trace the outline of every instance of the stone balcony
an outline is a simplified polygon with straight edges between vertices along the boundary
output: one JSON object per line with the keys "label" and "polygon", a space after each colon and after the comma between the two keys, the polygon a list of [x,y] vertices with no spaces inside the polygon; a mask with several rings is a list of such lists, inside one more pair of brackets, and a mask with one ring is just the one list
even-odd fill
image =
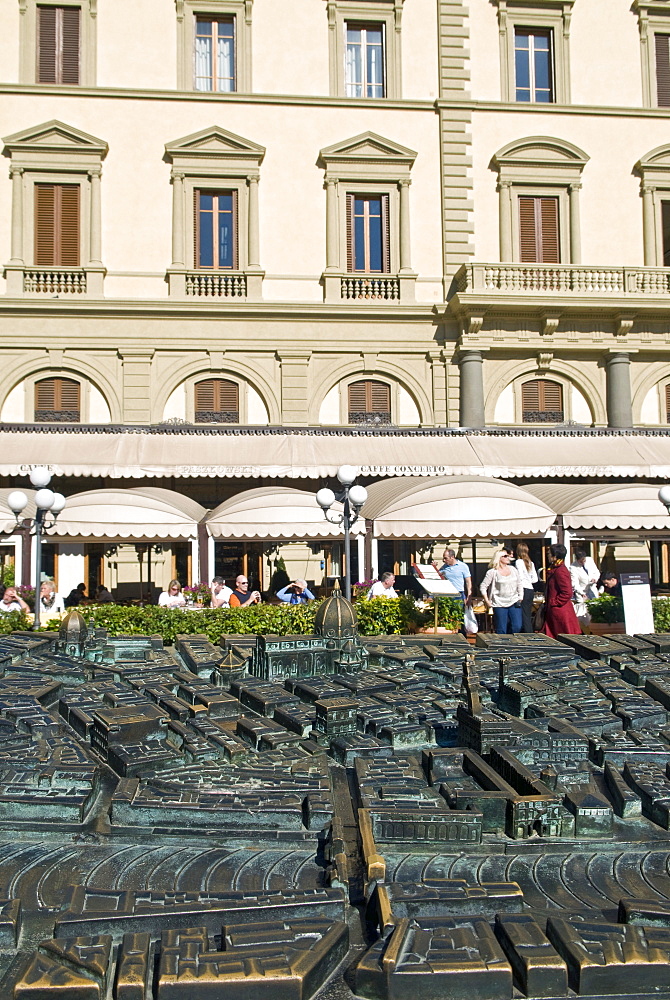
{"label": "stone balcony", "polygon": [[240,302],[261,300],[263,271],[200,270],[186,270],[171,268],[168,272],[169,297],[192,301],[230,300]]}
{"label": "stone balcony", "polygon": [[92,266],[74,268],[60,267],[43,267],[8,264],[3,271],[7,282],[7,296],[12,297],[59,298],[102,298],[105,268]]}
{"label": "stone balcony", "polygon": [[472,263],[463,265],[454,276],[448,311],[470,326],[470,332],[476,333],[486,314],[522,313],[539,317],[548,333],[563,315],[587,314],[593,310],[619,324],[615,332],[625,333],[632,328],[635,317],[639,314],[665,312],[670,305],[670,268],[650,267],[618,267],[574,265],[552,265],[528,263]]}
{"label": "stone balcony", "polygon": [[329,303],[345,303],[358,304],[366,302],[377,304],[387,303],[392,304],[415,302],[415,288],[416,276],[413,272],[396,274],[337,273],[324,272],[322,279],[325,301]]}

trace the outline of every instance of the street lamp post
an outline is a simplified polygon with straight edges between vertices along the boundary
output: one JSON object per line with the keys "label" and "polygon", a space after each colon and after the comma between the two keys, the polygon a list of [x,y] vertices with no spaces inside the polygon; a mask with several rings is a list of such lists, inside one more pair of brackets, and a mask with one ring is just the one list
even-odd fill
{"label": "street lamp post", "polygon": [[[30,482],[37,490],[34,498],[37,510],[31,525],[29,520],[24,521],[24,527],[27,533],[35,537],[35,598],[34,629],[40,628],[41,577],[42,555],[42,536],[47,530],[55,525],[58,515],[63,509],[66,503],[66,497],[47,488],[52,478],[49,470],[43,467],[36,467],[29,474]],[[18,526],[20,522],[20,515],[28,503],[28,497],[21,490],[11,492],[6,500],[15,517]],[[51,520],[47,519],[51,514]]]}
{"label": "street lamp post", "polygon": [[[322,508],[327,521],[334,524],[343,525],[344,529],[345,581],[345,596],[347,600],[351,600],[351,563],[350,559],[351,543],[350,530],[358,518],[360,508],[365,504],[368,494],[364,487],[354,483],[359,471],[352,466],[344,465],[337,470],[337,477],[343,489],[336,493],[328,487],[321,488],[316,495],[316,501]],[[329,510],[335,501],[342,502],[343,506],[343,513],[329,516]]]}

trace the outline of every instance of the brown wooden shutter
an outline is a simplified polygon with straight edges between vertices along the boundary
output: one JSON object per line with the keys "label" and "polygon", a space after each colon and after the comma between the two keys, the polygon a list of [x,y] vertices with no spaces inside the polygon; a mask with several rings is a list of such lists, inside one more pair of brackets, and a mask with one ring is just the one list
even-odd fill
{"label": "brown wooden shutter", "polygon": [[65,85],[78,85],[80,81],[80,7],[63,7],[61,17],[61,78],[60,82]]}
{"label": "brown wooden shutter", "polygon": [[558,197],[519,196],[520,262],[552,263],[560,263],[560,246]]}
{"label": "brown wooden shutter", "polygon": [[38,7],[38,35],[37,42],[38,52],[37,67],[38,83],[57,83],[57,22],[58,8],[49,6]]}
{"label": "brown wooden shutter", "polygon": [[670,382],[665,387],[665,393],[666,415],[666,422],[670,424]]}
{"label": "brown wooden shutter", "polygon": [[389,211],[389,196],[386,194],[381,196],[381,225],[382,247],[382,273],[390,273],[391,268],[390,263],[390,234]]}
{"label": "brown wooden shutter", "polygon": [[80,258],[80,185],[35,184],[35,265],[43,266],[78,267]]}
{"label": "brown wooden shutter", "polygon": [[556,423],[563,421],[564,415],[562,386],[554,381],[543,379],[537,379],[522,384],[522,421],[531,423],[548,422]]}
{"label": "brown wooden shutter", "polygon": [[59,377],[44,379],[35,384],[35,409],[34,418],[36,422],[78,422],[80,418],[80,410],[81,388],[80,383],[72,379]]}
{"label": "brown wooden shutter", "polygon": [[224,379],[206,379],[195,384],[195,421],[201,423],[207,422],[234,423],[239,422],[239,387],[237,383]]}
{"label": "brown wooden shutter", "polygon": [[56,254],[55,249],[56,232],[55,211],[55,194],[56,186],[52,184],[35,184],[35,247],[34,258],[36,266],[54,266]]}
{"label": "brown wooden shutter", "polygon": [[60,185],[60,221],[59,258],[56,263],[60,266],[67,267],[79,267],[80,257],[80,185]]}
{"label": "brown wooden shutter", "polygon": [[670,106],[670,36],[663,34],[655,34],[655,56],[657,91],[657,103],[659,107],[666,107]]}
{"label": "brown wooden shutter", "polygon": [[388,384],[374,380],[362,380],[350,384],[348,388],[348,422],[358,424],[391,424],[390,388]]}
{"label": "brown wooden shutter", "polygon": [[200,215],[199,208],[201,191],[197,189],[194,192],[194,213],[193,236],[193,264],[194,268],[200,267]]}
{"label": "brown wooden shutter", "polygon": [[49,83],[69,85],[78,85],[80,81],[80,28],[81,12],[79,7],[71,6],[38,6],[38,50],[37,69],[38,83]]}
{"label": "brown wooden shutter", "polygon": [[239,267],[239,239],[238,235],[239,231],[238,220],[238,192],[236,189],[231,192],[232,196],[232,214],[233,236],[233,252],[232,269],[236,271]]}
{"label": "brown wooden shutter", "polygon": [[354,273],[355,256],[354,249],[354,209],[355,195],[351,193],[347,193],[346,198],[346,234],[347,256],[347,273]]}

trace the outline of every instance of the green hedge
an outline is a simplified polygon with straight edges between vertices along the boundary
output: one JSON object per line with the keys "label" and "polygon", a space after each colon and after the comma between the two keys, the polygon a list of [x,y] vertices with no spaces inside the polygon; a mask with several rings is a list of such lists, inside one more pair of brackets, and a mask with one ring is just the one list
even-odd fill
{"label": "green hedge", "polygon": [[621,598],[616,597],[609,595],[603,595],[598,598],[587,602],[589,614],[591,615],[591,620],[595,623],[611,623],[623,621],[623,606]]}
{"label": "green hedge", "polygon": [[[314,601],[304,605],[272,604],[253,605],[247,608],[190,610],[168,609],[156,606],[129,607],[106,604],[81,606],[79,610],[87,621],[107,630],[110,636],[160,634],[167,645],[173,644],[176,634],[206,634],[212,642],[218,643],[224,634],[270,634],[274,635],[311,634],[314,629],[314,618],[320,601]],[[357,611],[360,635],[402,634],[434,621],[432,607],[425,611],[417,608],[412,598],[404,597],[393,599],[380,597],[371,600],[357,599],[354,603]],[[440,598],[439,624],[449,628],[458,628],[462,622],[463,608],[461,603],[452,599]],[[58,630],[60,623],[59,619],[53,619],[44,626],[49,630]]]}
{"label": "green hedge", "polygon": [[0,635],[8,634],[14,631],[24,631],[31,628],[31,622],[22,611],[15,611],[8,613],[0,613]]}

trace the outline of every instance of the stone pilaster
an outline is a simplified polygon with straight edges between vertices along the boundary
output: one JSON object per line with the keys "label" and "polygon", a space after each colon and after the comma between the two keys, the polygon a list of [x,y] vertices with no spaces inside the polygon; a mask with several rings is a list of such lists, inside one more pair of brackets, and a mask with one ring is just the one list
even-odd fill
{"label": "stone pilaster", "polygon": [[302,426],[308,424],[308,376],[311,351],[282,349],[277,352],[277,358],[280,364],[281,378],[282,424],[290,426]]}
{"label": "stone pilaster", "polygon": [[151,369],[154,350],[139,346],[135,348],[127,347],[119,348],[119,355],[122,361],[123,401],[123,422],[130,424],[151,424]]}

